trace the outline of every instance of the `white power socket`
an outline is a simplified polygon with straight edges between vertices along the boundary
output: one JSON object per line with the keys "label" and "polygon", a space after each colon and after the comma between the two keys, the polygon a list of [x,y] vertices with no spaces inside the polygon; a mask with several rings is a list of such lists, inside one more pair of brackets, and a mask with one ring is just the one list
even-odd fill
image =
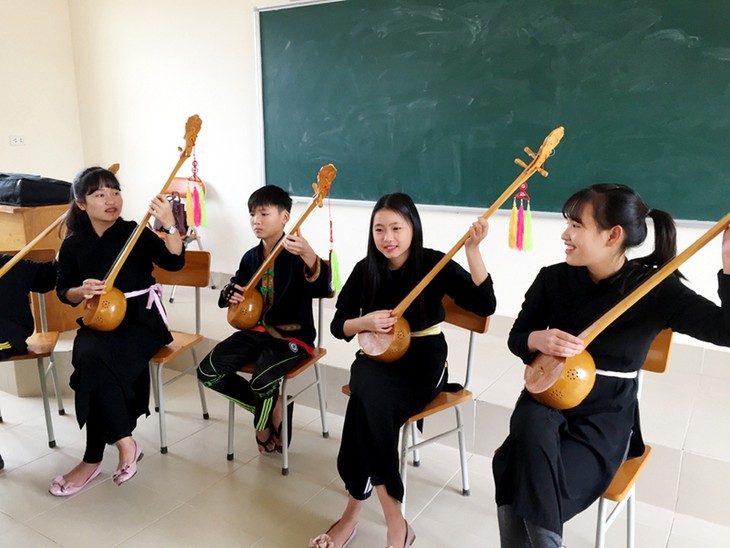
{"label": "white power socket", "polygon": [[11,146],[25,146],[26,144],[24,135],[10,135],[9,138],[9,142]]}

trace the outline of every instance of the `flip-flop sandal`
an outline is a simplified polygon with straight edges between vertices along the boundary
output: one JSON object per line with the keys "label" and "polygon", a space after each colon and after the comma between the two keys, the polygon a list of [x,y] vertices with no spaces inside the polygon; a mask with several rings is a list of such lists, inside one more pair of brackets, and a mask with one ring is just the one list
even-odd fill
{"label": "flip-flop sandal", "polygon": [[[273,427],[271,427],[269,431],[269,437],[264,441],[260,440],[257,435],[255,437],[256,441],[259,446],[263,448],[263,452],[267,453],[271,453],[277,450],[277,448],[273,431]],[[270,445],[273,444],[273,447]]]}

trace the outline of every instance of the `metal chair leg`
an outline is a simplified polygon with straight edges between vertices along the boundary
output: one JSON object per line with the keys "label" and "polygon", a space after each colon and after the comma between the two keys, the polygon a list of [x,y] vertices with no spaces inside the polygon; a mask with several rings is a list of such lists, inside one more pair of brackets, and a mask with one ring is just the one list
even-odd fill
{"label": "metal chair leg", "polygon": [[51,372],[57,402],[58,414],[62,416],[65,415],[65,411],[63,403],[62,394],[56,366],[55,361],[52,354],[49,358],[49,368]]}
{"label": "metal chair leg", "polygon": [[457,434],[459,445],[460,461],[462,480],[462,493],[465,497],[470,495],[470,489],[468,473],[468,468],[466,454],[466,447],[463,421],[460,406],[458,405],[454,407],[456,416],[457,428]]}
{"label": "metal chair leg", "polygon": [[204,386],[202,382],[200,381],[197,382],[198,386],[200,399],[203,418],[205,420],[209,420],[209,414],[207,406],[207,401],[206,399]]}
{"label": "metal chair leg", "polygon": [[[413,445],[417,444],[419,440],[417,425],[415,422],[410,423],[411,435],[413,441]],[[413,467],[420,467],[420,454],[417,448],[413,450]]]}
{"label": "metal chair leg", "polygon": [[159,364],[154,364],[150,363],[150,378],[151,390],[153,397],[154,404],[154,408],[155,412],[159,412],[158,390],[157,383],[156,370],[159,366]]}
{"label": "metal chair leg", "polygon": [[163,384],[162,377],[163,368],[160,363],[157,367],[157,372],[156,389],[159,413],[158,412],[160,436],[160,450],[162,454],[166,454],[168,451],[166,436],[165,406],[164,399],[164,392],[162,388]]}
{"label": "metal chair leg", "polygon": [[636,526],[635,487],[632,487],[627,499],[627,548],[635,548]]}
{"label": "metal chair leg", "polygon": [[233,445],[234,443],[234,432],[235,410],[235,405],[233,401],[229,401],[228,433],[228,445],[227,460],[232,461],[234,457]]}
{"label": "metal chair leg", "polygon": [[282,379],[280,396],[282,403],[282,426],[281,431],[282,453],[282,475],[287,476],[289,472],[288,461],[288,447],[289,431],[294,425],[289,424],[288,415],[289,396],[287,394],[287,378]]}
{"label": "metal chair leg", "polygon": [[596,536],[595,548],[605,548],[606,523],[607,507],[607,500],[601,497],[599,500],[597,521]]}
{"label": "metal chair leg", "polygon": [[403,495],[403,499],[401,503],[401,512],[404,517],[406,514],[406,500],[407,478],[407,467],[408,445],[409,424],[404,424],[401,431],[400,472],[404,490]]}
{"label": "metal chair leg", "polygon": [[37,363],[44,409],[48,438],[48,444],[50,448],[54,448],[56,445],[55,436],[54,434],[47,387],[45,370],[43,360],[43,358],[38,358]]}
{"label": "metal chair leg", "polygon": [[326,424],[326,404],[325,389],[320,369],[320,365],[317,361],[314,365],[315,374],[317,385],[319,404],[320,413],[322,428],[322,434],[324,438],[329,438],[329,433]]}

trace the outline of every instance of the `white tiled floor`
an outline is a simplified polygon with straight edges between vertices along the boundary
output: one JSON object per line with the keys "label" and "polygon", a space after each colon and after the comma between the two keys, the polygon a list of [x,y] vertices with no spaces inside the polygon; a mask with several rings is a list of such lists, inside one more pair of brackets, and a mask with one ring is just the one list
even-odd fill
{"label": "white tiled floor", "polygon": [[[169,454],[161,455],[156,414],[141,420],[135,435],[146,452],[135,478],[119,488],[109,480],[116,461],[115,449],[109,448],[102,474],[84,491],[65,500],[52,497],[47,491],[51,477],[72,467],[82,454],[84,439],[75,422],[71,397],[65,397],[67,415],[53,417],[58,448],[48,449],[40,398],[20,398],[0,391],[0,407],[5,422],[0,425],[0,451],[7,465],[0,475],[0,546],[233,546],[267,548],[305,547],[309,538],[322,531],[338,516],[347,498],[334,466],[342,427],[342,415],[328,412],[329,439],[323,439],[317,410],[302,404],[296,406],[289,476],[281,476],[279,455],[258,456],[248,415],[242,412],[237,414],[235,461],[226,461],[227,401],[208,391],[210,421],[202,420],[195,381],[190,376],[166,389]],[[701,428],[709,428],[706,415],[714,415],[714,437],[726,438],[717,419],[727,415],[727,378],[721,383],[701,378],[692,385],[696,371],[678,371],[679,377],[654,383],[645,397],[647,407],[660,406],[672,425],[658,432],[656,467],[650,466],[640,490],[652,491],[651,500],[680,499],[678,505],[638,503],[637,547],[689,548],[730,546],[730,529],[717,524],[727,522],[717,513],[723,509],[700,496],[702,484],[709,463],[716,462],[718,478],[727,470],[728,444],[708,445]],[[497,547],[498,537],[489,445],[481,434],[491,419],[497,432],[505,427],[514,386],[513,375],[488,370],[474,382],[486,392],[495,391],[494,402],[482,395],[470,419],[479,426],[470,460],[471,497],[462,497],[457,451],[450,445],[437,444],[422,450],[422,467],[408,470],[408,518],[417,532],[416,547]],[[384,546],[385,530],[376,499],[367,504],[352,548]],[[593,547],[595,528],[595,506],[567,523],[564,543],[570,548]],[[174,325],[189,321],[191,297],[179,290],[174,305],[167,305]],[[662,401],[693,385],[694,395],[686,410]],[[623,515],[609,533],[609,547],[623,547],[625,523]],[[221,315],[212,305],[216,292],[206,291],[206,318]],[[331,411],[341,412],[342,401],[330,385]],[[484,337],[493,354],[501,355],[498,337]],[[205,324],[211,333],[223,330],[225,320]],[[685,443],[694,444],[699,453],[674,452]],[[661,429],[661,417],[648,416],[649,428]],[[339,382],[330,370],[332,384]],[[699,513],[696,505],[709,507]]]}

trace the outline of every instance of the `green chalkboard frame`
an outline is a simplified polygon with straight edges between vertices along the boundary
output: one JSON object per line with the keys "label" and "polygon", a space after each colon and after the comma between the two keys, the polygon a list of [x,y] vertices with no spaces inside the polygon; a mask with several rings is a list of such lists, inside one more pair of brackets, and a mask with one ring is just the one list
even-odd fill
{"label": "green chalkboard frame", "polygon": [[730,210],[727,180],[730,166],[730,37],[723,23],[730,19],[730,4],[719,0],[350,0],[259,11],[265,183],[281,185],[297,196],[309,196],[319,167],[332,162],[339,169],[331,198],[372,201],[391,191],[409,192],[417,203],[486,208],[522,170],[512,163],[526,145],[536,150],[551,129],[563,125],[567,133],[546,167],[551,176],[529,180],[533,210],[556,212],[570,192],[594,182],[623,182],[637,189],[652,208],[667,210],[679,219],[715,220]]}

